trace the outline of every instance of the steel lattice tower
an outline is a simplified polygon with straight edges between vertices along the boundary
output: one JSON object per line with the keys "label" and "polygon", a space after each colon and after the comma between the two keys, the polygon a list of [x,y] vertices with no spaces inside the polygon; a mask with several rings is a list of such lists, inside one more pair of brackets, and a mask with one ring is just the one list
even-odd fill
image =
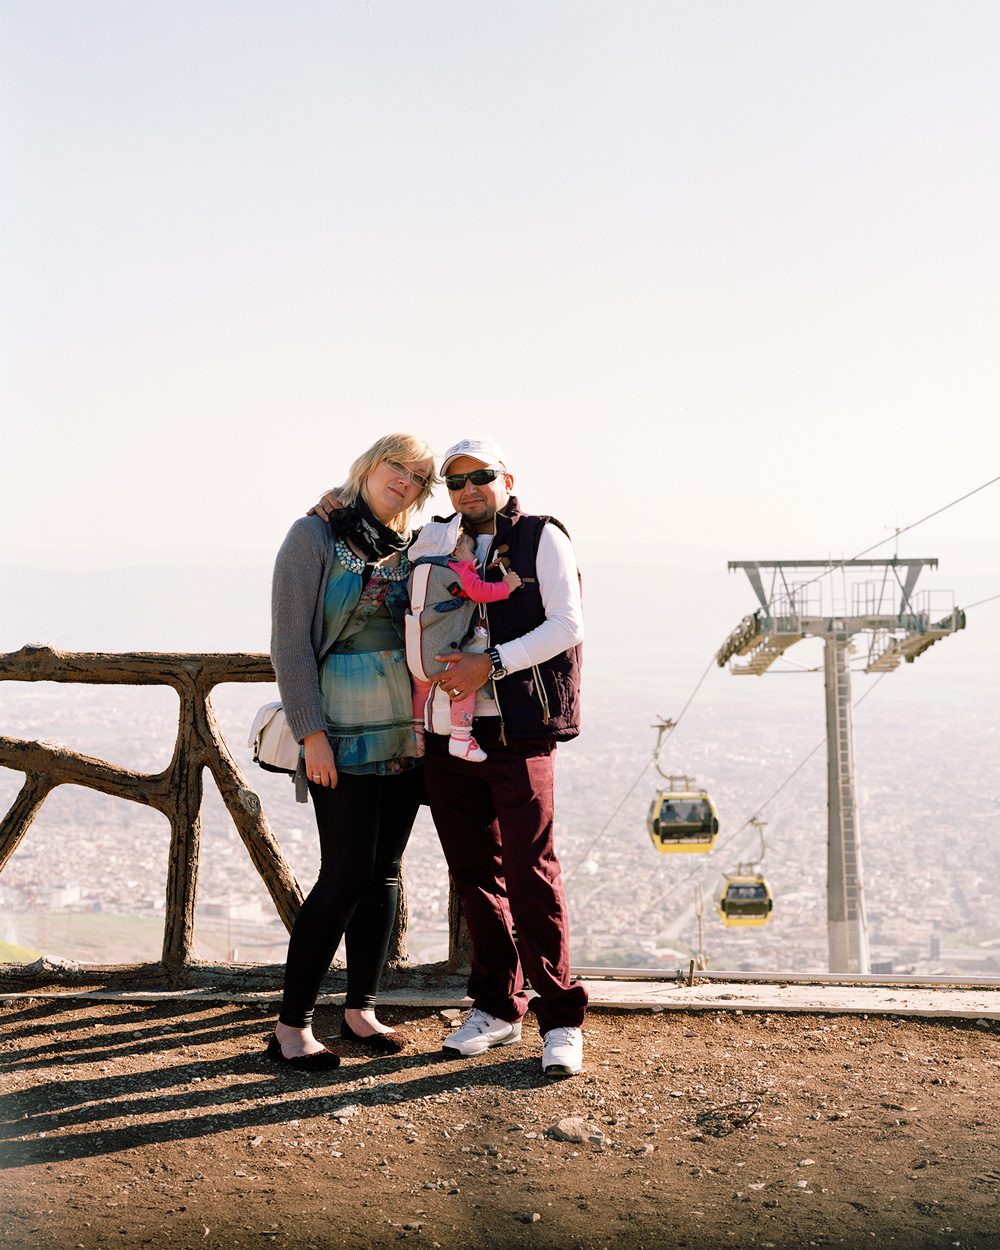
{"label": "steel lattice tower", "polygon": [[[729,562],[729,570],[744,568],[762,607],[742,620],[716,655],[720,668],[729,663],[733,674],[761,675],[795,643],[808,636],[824,639],[828,775],[828,879],[827,894],[829,971],[836,973],[869,973],[870,962],[855,783],[850,664],[853,636],[864,633],[870,635],[865,673],[892,671],[903,660],[911,662],[937,641],[965,627],[965,614],[955,607],[950,592],[925,592],[918,603],[913,590],[923,566],[937,567],[936,558],[882,560]],[[832,570],[842,571],[846,587],[839,601],[824,603],[823,582]],[[847,611],[846,578],[850,569],[882,570],[881,579],[851,585],[851,609]],[[788,583],[786,569],[823,570],[804,583]],[[935,621],[942,608],[932,597],[947,595],[951,607]],[[770,592],[766,594],[761,573],[770,572]],[[746,657],[746,663],[735,664],[736,657]]]}

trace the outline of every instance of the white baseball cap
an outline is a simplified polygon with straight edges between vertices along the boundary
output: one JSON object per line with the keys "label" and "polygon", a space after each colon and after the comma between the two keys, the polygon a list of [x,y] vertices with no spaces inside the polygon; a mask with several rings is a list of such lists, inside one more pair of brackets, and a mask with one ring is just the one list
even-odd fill
{"label": "white baseball cap", "polygon": [[474,438],[460,440],[447,450],[443,459],[440,472],[445,477],[450,460],[464,456],[475,459],[487,466],[498,465],[506,470],[505,454],[497,442],[489,438]]}

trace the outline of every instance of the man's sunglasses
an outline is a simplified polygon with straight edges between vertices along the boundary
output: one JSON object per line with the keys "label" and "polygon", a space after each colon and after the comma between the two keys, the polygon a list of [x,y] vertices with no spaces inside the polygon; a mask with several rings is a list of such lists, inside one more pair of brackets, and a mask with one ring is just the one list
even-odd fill
{"label": "man's sunglasses", "polygon": [[497,477],[502,475],[502,470],[489,468],[473,471],[469,473],[447,475],[444,479],[447,489],[451,492],[462,490],[467,481],[476,486],[482,486],[494,481]]}

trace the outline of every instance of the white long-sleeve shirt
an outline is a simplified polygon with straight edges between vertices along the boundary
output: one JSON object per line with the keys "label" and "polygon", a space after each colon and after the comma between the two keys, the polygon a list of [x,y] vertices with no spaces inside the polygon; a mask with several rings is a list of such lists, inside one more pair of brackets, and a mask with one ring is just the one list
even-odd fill
{"label": "white long-sleeve shirt", "polygon": [[[581,594],[574,551],[570,539],[557,525],[547,524],[542,529],[536,556],[536,572],[546,620],[528,633],[497,646],[504,667],[510,672],[521,671],[543,662],[583,641],[583,618]],[[488,682],[477,694],[474,715],[498,715],[497,705],[485,692],[491,688]],[[494,534],[480,534],[477,539],[476,561],[481,565],[494,538]]]}

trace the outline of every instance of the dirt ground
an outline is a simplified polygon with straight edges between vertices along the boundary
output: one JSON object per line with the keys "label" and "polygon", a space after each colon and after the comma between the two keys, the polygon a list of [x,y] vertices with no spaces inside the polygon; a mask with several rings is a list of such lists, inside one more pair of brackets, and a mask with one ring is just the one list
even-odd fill
{"label": "dirt ground", "polygon": [[[541,1076],[536,1036],[471,1060],[449,1060],[439,1048],[451,1026],[436,1009],[388,1008],[382,1014],[415,1042],[404,1056],[374,1060],[345,1043],[332,1043],[344,1058],[339,1071],[309,1078],[269,1063],[262,1052],[272,1016],[257,1005],[212,1002],[127,1003],[39,997],[0,1004],[0,1120],[0,1240],[9,1249],[166,1246],[183,1250],[241,1247],[384,1247],[408,1240],[427,1247],[625,1248],[744,1246],[1000,1247],[1000,1035],[990,1024],[881,1017],[594,1010],[586,1024],[586,1072],[574,1079],[550,1083]],[[318,1032],[337,1033],[340,1011],[320,1008]],[[584,1121],[561,1129],[584,1140],[557,1140],[552,1132],[569,1117]]]}

